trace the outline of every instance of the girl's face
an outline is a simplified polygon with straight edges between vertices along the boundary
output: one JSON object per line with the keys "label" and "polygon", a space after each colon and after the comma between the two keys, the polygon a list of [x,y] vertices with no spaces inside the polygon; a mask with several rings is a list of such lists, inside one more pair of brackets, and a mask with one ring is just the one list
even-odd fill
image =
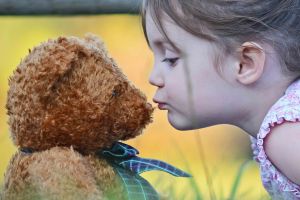
{"label": "girl's face", "polygon": [[[150,14],[146,14],[146,29],[150,47],[154,55],[154,65],[149,80],[150,84],[157,86],[157,91],[152,101],[159,103],[159,108],[168,111],[168,120],[173,127],[179,130],[189,130],[206,127],[217,124],[228,123],[232,109],[232,97],[228,93],[231,84],[220,77],[215,68],[215,56],[217,52],[215,46],[207,41],[192,35],[178,26],[169,18],[165,17],[162,21],[166,33],[170,39],[178,48],[180,52],[176,51],[164,38],[156,26]],[[223,72],[224,77],[233,78],[228,76],[231,69],[229,65],[234,64],[232,59],[229,57],[222,62],[222,68],[228,69]]]}

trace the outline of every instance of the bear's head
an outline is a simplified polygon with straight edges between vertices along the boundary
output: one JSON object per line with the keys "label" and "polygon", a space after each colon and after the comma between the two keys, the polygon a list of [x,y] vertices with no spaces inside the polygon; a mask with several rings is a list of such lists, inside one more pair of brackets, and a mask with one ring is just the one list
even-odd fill
{"label": "bear's head", "polygon": [[109,148],[116,141],[129,139],[141,134],[146,125],[152,121],[153,107],[148,103],[145,95],[130,82],[118,67],[114,60],[110,57],[102,41],[96,36],[89,34],[83,39],[75,37],[60,37],[56,40],[51,39],[34,48],[24,60],[23,59],[9,80],[9,88],[6,107],[9,118],[9,123],[12,140],[20,148],[30,148],[37,151],[44,150],[57,146],[70,146],[82,153],[89,153],[105,148]]}

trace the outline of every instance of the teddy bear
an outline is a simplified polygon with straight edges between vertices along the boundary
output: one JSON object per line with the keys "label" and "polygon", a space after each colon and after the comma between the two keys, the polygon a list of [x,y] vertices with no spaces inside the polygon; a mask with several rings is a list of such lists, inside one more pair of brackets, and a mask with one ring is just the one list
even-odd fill
{"label": "teddy bear", "polygon": [[93,34],[86,34],[84,38],[72,36],[62,36],[55,39],[50,39],[33,48],[17,67],[9,79],[9,86],[6,107],[9,118],[8,122],[12,141],[19,148],[9,163],[4,179],[4,188],[1,196],[3,200],[33,200],[37,199],[54,200],[99,200],[108,199],[153,200],[160,199],[160,196],[147,180],[140,176],[140,173],[151,170],[161,170],[179,177],[190,177],[189,174],[162,161],[137,157],[138,150],[122,142],[140,135],[145,127],[152,122],[152,115],[154,108],[147,101],[145,94],[131,83],[118,66],[115,61],[109,54],[101,38]]}

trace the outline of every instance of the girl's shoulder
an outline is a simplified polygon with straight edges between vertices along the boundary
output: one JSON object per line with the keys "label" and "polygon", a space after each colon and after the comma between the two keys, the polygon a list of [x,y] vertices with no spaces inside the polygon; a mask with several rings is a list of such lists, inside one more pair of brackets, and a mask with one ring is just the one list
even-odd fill
{"label": "girl's shoulder", "polygon": [[295,122],[300,120],[300,78],[289,85],[284,94],[270,109],[264,119],[261,125],[261,129],[258,134],[259,135],[263,138],[265,137],[266,132],[269,132],[269,129],[275,126],[284,122],[285,121]]}
{"label": "girl's shoulder", "polygon": [[[269,110],[264,119],[262,123],[256,139],[258,140],[262,140],[270,133],[271,129],[277,125],[284,123],[285,121],[294,122],[300,121],[300,79],[299,79],[290,84],[289,86],[286,90],[283,96],[277,100]],[[259,144],[263,144],[263,141],[260,141]]]}
{"label": "girl's shoulder", "polygon": [[300,79],[295,81],[286,89],[285,93],[270,109],[264,119],[262,123],[259,131],[256,138],[251,138],[254,157],[255,160],[260,164],[260,168],[262,180],[264,186],[273,197],[280,195],[280,197],[286,197],[290,195],[294,198],[288,198],[291,199],[300,199],[300,186],[294,183],[288,178],[271,162],[269,157],[266,155],[265,146],[267,136],[271,136],[272,129],[275,134],[274,127],[285,122],[300,122]]}

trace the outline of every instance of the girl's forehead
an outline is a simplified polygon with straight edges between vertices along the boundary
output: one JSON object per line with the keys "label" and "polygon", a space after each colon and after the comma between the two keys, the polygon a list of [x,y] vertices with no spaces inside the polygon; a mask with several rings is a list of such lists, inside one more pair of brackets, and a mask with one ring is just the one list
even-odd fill
{"label": "girl's forehead", "polygon": [[175,41],[182,37],[185,31],[178,26],[170,17],[164,15],[160,18],[159,19],[160,22],[162,27],[159,27],[159,26],[158,22],[155,22],[155,21],[151,15],[152,14],[147,13],[146,16],[146,30],[149,41],[159,41],[165,43],[169,43],[169,42],[162,32],[161,28],[162,28],[170,40]]}
{"label": "girl's forehead", "polygon": [[[154,20],[150,14],[147,14],[146,17],[146,31],[148,39],[150,43],[150,47],[152,47],[152,45],[157,43],[167,41],[162,33],[159,28],[158,25]],[[166,27],[164,27],[165,32],[166,31]]]}
{"label": "girl's forehead", "polygon": [[152,46],[161,46],[168,47],[173,50],[174,50],[179,52],[187,47],[185,43],[190,41],[195,38],[190,33],[185,30],[178,24],[165,12],[163,10],[155,12],[149,9],[147,9],[144,18],[145,25],[144,23],[145,29],[144,29],[148,41],[149,47],[153,50]]}

